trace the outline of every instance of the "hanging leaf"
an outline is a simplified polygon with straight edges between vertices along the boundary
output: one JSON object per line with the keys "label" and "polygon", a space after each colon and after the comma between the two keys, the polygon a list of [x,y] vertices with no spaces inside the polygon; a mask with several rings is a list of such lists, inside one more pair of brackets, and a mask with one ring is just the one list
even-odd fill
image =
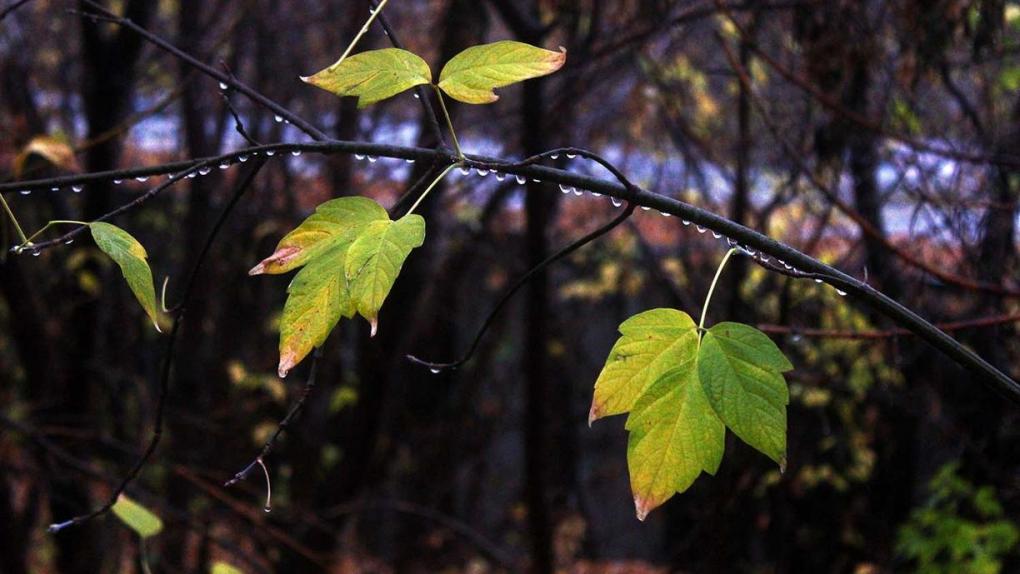
{"label": "hanging leaf", "polygon": [[127,232],[111,224],[103,222],[94,222],[89,224],[90,231],[98,247],[115,261],[120,268],[131,290],[153,323],[157,331],[161,331],[151,270],[147,262],[147,253],[143,246]]}
{"label": "hanging leaf", "polygon": [[457,101],[472,104],[494,103],[499,97],[492,90],[525,80],[551,74],[562,67],[566,59],[566,50],[552,51],[515,41],[502,41],[468,48],[452,58],[441,71],[438,87]]}
{"label": "hanging leaf", "polygon": [[787,386],[782,374],[793,367],[766,335],[751,327],[737,323],[721,323],[699,335],[699,329],[688,314],[672,309],[653,309],[630,317],[620,325],[621,338],[614,345],[596,383],[589,422],[605,416],[629,412],[626,427],[630,434],[628,444],[628,465],[637,514],[640,520],[675,494],[690,487],[702,471],[713,474],[718,470],[724,451],[726,426],[748,443],[785,467]]}
{"label": "hanging leaf", "polygon": [[13,163],[13,170],[16,178],[21,178],[29,158],[34,155],[42,157],[50,163],[67,171],[79,171],[80,167],[78,163],[72,147],[62,137],[48,136],[35,136],[29,142],[16,157]]}
{"label": "hanging leaf", "polygon": [[619,329],[622,336],[610,351],[607,361],[595,384],[594,396],[589,416],[589,424],[602,417],[627,412],[651,384],[664,372],[695,356],[698,343],[696,325],[689,315],[678,310],[662,308],[643,312],[631,317],[621,324]]}
{"label": "hanging leaf", "polygon": [[722,459],[725,443],[725,427],[712,410],[699,382],[696,360],[688,356],[679,366],[659,376],[634,405],[625,425],[630,434],[628,444],[628,463],[637,516],[642,521],[651,510],[661,505],[675,494],[687,490],[702,471],[715,475]]}
{"label": "hanging leaf", "polygon": [[338,243],[307,264],[294,278],[287,290],[289,295],[284,307],[280,328],[280,359],[278,369],[279,376],[283,377],[315,348],[323,344],[342,316],[352,318],[355,310],[348,291],[347,281],[343,271],[347,250],[351,244],[347,243]]}
{"label": "hanging leaf", "polygon": [[370,322],[372,336],[376,334],[378,312],[392,287],[405,260],[412,250],[423,245],[425,233],[425,221],[420,215],[412,214],[395,221],[379,221],[369,224],[351,246],[344,267],[352,298],[358,313]]}
{"label": "hanging leaf", "polygon": [[325,202],[319,205],[314,213],[281,240],[273,254],[261,262],[250,271],[249,275],[270,274],[281,274],[303,266],[309,261],[340,244],[349,244],[357,234],[361,227],[373,221],[389,219],[386,211],[377,203],[365,197],[344,197]]}
{"label": "hanging leaf", "polygon": [[359,196],[330,200],[317,207],[316,212],[283,238],[272,255],[250,270],[251,275],[284,273],[302,267],[288,287],[288,297],[281,317],[278,374],[283,377],[317,347],[321,346],[342,317],[352,318],[358,312],[371,322],[374,335],[377,314],[404,261],[412,249],[421,245],[424,238],[424,221],[419,215],[410,215],[393,222],[385,210],[374,201]]}
{"label": "hanging leaf", "polygon": [[157,535],[163,530],[163,524],[160,518],[148,509],[125,495],[121,494],[111,509],[116,516],[127,526],[138,534],[143,539]]}
{"label": "hanging leaf", "polygon": [[782,373],[793,368],[779,349],[765,334],[747,325],[724,321],[714,326],[704,335],[698,358],[698,370],[702,385],[712,407],[725,424],[742,440],[785,467],[786,435],[786,406],[789,402],[789,392]]}
{"label": "hanging leaf", "polygon": [[352,96],[358,98],[358,107],[362,108],[366,106],[391,97],[415,86],[431,83],[432,73],[427,63],[423,59],[409,51],[395,48],[387,48],[363,52],[349,57],[309,77],[301,77],[303,81],[340,96]]}

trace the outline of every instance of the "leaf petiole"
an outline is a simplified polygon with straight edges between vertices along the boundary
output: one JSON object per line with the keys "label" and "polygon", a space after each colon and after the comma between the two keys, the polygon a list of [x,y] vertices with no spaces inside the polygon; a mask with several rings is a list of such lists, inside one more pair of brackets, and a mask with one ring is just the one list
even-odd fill
{"label": "leaf petiole", "polygon": [[28,243],[29,241],[5,198],[0,193],[0,204],[13,224],[19,236],[23,243]]}
{"label": "leaf petiole", "polygon": [[332,70],[337,67],[347,58],[363,36],[367,33],[371,25],[384,8],[388,0],[381,0],[375,9],[370,9],[370,15],[367,21],[354,38],[337,61],[328,68]]}
{"label": "leaf petiole", "polygon": [[438,175],[436,179],[432,181],[429,185],[410,208],[407,213],[408,216],[413,213],[419,205],[432,190],[448,173],[461,164],[459,163],[455,163],[448,166]]}
{"label": "leaf petiole", "polygon": [[459,159],[465,159],[465,156],[461,148],[449,113],[441,89],[436,85],[432,83],[432,87],[436,93],[448,128],[452,137],[457,154]]}
{"label": "leaf petiole", "polygon": [[42,228],[29,237],[25,237],[22,234],[23,243],[15,248],[18,250],[22,250],[32,245],[32,241],[51,227],[57,225],[71,225],[88,226],[90,223],[74,220],[51,220],[45,224]]}
{"label": "leaf petiole", "polygon": [[737,250],[737,248],[730,248],[724,256],[717,269],[704,303],[702,312],[698,326],[699,338],[699,345],[700,347],[701,335],[705,331],[704,326],[708,308],[716,286],[721,274],[729,259]]}

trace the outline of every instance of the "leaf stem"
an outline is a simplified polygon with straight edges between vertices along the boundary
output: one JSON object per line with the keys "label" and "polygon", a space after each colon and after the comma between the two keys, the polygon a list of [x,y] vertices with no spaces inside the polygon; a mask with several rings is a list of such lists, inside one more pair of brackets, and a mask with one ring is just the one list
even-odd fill
{"label": "leaf stem", "polygon": [[465,159],[465,156],[461,148],[449,113],[441,90],[434,83],[432,86],[437,95],[447,126],[449,130],[459,159]]}
{"label": "leaf stem", "polygon": [[88,226],[90,223],[74,220],[51,220],[44,225],[44,226],[29,237],[26,237],[22,234],[23,243],[16,248],[18,249],[22,249],[31,245],[32,240],[39,236],[51,227],[57,225],[73,225]]}
{"label": "leaf stem", "polygon": [[349,55],[360,40],[368,31],[371,25],[384,8],[388,0],[381,0],[378,5],[374,10],[370,8],[370,16],[364,25],[357,34],[340,57],[329,69],[334,69],[342,63]]}
{"label": "leaf stem", "polygon": [[699,345],[700,343],[700,337],[704,330],[704,326],[708,308],[714,292],[715,288],[723,270],[729,259],[737,250],[735,247],[728,250],[724,256],[718,267],[705,300],[698,327],[699,335]]}
{"label": "leaf stem", "polygon": [[0,203],[9,218],[13,224],[19,236],[23,243],[28,243],[28,239],[25,234],[9,205],[1,193],[0,196]]}
{"label": "leaf stem", "polygon": [[408,215],[414,212],[419,205],[431,191],[449,172],[460,164],[457,162],[446,167],[429,185],[410,208],[405,215]]}

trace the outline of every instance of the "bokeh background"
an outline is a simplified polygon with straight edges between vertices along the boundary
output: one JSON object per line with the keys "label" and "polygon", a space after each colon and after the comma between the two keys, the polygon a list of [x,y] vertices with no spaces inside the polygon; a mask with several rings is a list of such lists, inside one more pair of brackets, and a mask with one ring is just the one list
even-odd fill
{"label": "bokeh background", "polygon": [[[250,461],[305,384],[307,362],[282,381],[275,374],[278,321],[289,277],[248,277],[245,273],[320,201],[359,193],[390,205],[428,166],[381,158],[282,154],[269,163],[213,248],[182,331],[162,446],[128,493],[162,517],[167,528],[145,546],[152,572],[207,572],[216,561],[250,572],[893,572],[1020,572],[1020,436],[1016,405],[909,334],[827,286],[770,273],[741,257],[726,267],[709,319],[746,321],[768,331],[790,358],[789,467],[784,473],[730,434],[722,468],[638,523],[629,491],[622,417],[586,424],[593,383],[625,317],[660,305],[697,313],[727,243],[673,218],[640,209],[627,224],[540,274],[495,323],[473,360],[458,371],[436,375],[405,360],[405,354],[446,361],[460,355],[503,290],[545,254],[600,225],[619,212],[606,197],[455,172],[423,205],[428,242],[412,255],[383,311],[379,336],[371,340],[364,320],[344,321],[329,338],[307,408],[266,461],[273,485],[273,512],[262,512],[265,486],[258,476],[228,490],[220,485]],[[456,52],[478,43],[513,38],[568,52],[567,66],[552,77],[503,90],[496,105],[451,107],[461,142],[471,152],[513,158],[567,144],[596,150],[645,188],[710,209],[774,237],[857,276],[940,324],[1005,372],[1020,376],[1018,237],[1020,178],[1020,4],[1001,0],[771,0],[765,1],[391,0],[385,11],[400,41],[438,68]],[[45,527],[102,503],[151,435],[164,337],[154,333],[112,264],[85,238],[37,257],[4,255],[0,273],[0,572],[93,573],[140,571],[138,538],[111,515],[52,536]],[[76,1],[4,1],[19,8],[0,20],[0,176],[4,181],[142,165],[220,153],[242,146],[216,82],[116,26],[81,19]],[[241,79],[337,138],[428,146],[436,143],[411,92],[363,110],[297,80],[333,62],[369,15],[366,0],[118,0],[106,4],[211,65],[225,64]],[[141,240],[172,305],[239,171],[237,166],[186,181],[114,221]],[[153,182],[128,181],[7,196],[25,226],[35,230],[50,219],[91,219],[142,194]],[[237,93],[230,98],[252,137],[265,142],[308,140],[301,132]],[[76,154],[55,164],[36,154],[16,173],[17,156],[34,141],[60,142]],[[606,178],[606,171],[561,156],[558,166]],[[374,25],[358,49],[389,46],[389,39]],[[16,242],[5,219],[4,246]]]}

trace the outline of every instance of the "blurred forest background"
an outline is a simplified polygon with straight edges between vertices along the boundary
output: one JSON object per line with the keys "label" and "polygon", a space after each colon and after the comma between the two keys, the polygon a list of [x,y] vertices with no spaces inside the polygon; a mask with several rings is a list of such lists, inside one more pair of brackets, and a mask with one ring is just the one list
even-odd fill
{"label": "blurred forest background", "polygon": [[[389,205],[428,167],[396,160],[306,154],[274,157],[230,219],[203,272],[179,342],[163,445],[129,493],[163,518],[167,529],[146,546],[152,572],[206,572],[218,560],[248,572],[892,572],[1020,572],[1020,430],[1017,407],[922,342],[826,286],[773,274],[737,257],[724,273],[710,319],[747,321],[769,332],[793,362],[786,474],[730,434],[722,468],[638,523],[629,490],[622,416],[586,426],[593,385],[623,318],[662,305],[697,313],[726,244],[678,220],[640,209],[629,223],[537,276],[498,320],[473,360],[458,371],[434,375],[403,356],[452,361],[464,351],[501,291],[548,252],[590,231],[619,211],[603,196],[563,194],[555,186],[453,173],[420,209],[430,225],[426,246],[413,254],[382,313],[380,335],[371,340],[364,320],[344,321],[326,343],[316,390],[267,463],[273,481],[273,512],[262,512],[264,485],[259,474],[233,488],[220,485],[250,461],[305,384],[307,361],[284,381],[275,376],[279,317],[289,276],[248,278],[246,272],[320,202],[359,193]],[[569,51],[566,67],[554,76],[503,90],[496,105],[451,108],[465,150],[513,159],[565,144],[586,147],[611,158],[635,183],[740,221],[861,278],[941,325],[1013,378],[1020,377],[1018,229],[1020,178],[1020,3],[997,0],[694,0],[391,0],[385,11],[400,41],[438,68],[454,54],[477,43],[509,38]],[[88,573],[139,572],[139,540],[111,515],[50,535],[45,527],[101,504],[150,438],[164,337],[153,332],[114,266],[85,238],[37,257],[4,255],[0,276],[0,572]],[[4,1],[0,37],[0,178],[9,181],[211,155],[243,146],[216,82],[122,28],[81,18],[76,1]],[[297,80],[333,62],[369,16],[366,0],[116,0],[105,4],[209,64],[226,63],[236,76],[337,138],[433,147],[434,137],[412,92],[363,110]],[[114,221],[141,240],[172,305],[240,169],[235,167],[190,179]],[[140,195],[148,185],[134,180],[6,197],[32,231],[51,219],[91,219]],[[230,96],[250,134],[260,142],[307,141],[307,136],[239,94]],[[73,147],[77,166],[31,158],[16,175],[16,156],[42,135]],[[357,50],[390,45],[374,25]],[[587,172],[582,161],[559,158],[561,167]],[[4,246],[17,242],[5,219]]]}

